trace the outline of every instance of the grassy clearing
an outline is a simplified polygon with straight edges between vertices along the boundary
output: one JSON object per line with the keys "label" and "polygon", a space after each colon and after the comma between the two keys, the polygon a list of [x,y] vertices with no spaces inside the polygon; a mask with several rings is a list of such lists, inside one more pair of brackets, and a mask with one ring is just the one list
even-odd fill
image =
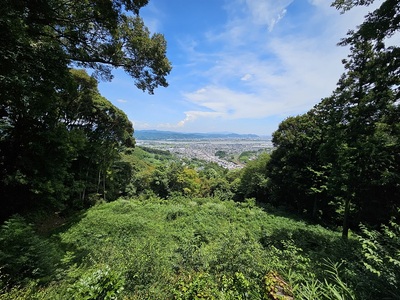
{"label": "grassy clearing", "polygon": [[[40,285],[34,281],[3,293],[0,299],[111,299],[117,298],[126,299],[272,299],[290,299],[295,294],[311,300],[329,277],[326,264],[331,261],[330,266],[343,261],[351,261],[356,243],[342,243],[339,233],[268,212],[254,205],[252,201],[240,203],[209,198],[178,198],[167,200],[153,199],[144,201],[134,200],[121,200],[96,206],[90,209],[75,223],[60,232],[54,233],[50,239],[57,242],[57,246],[62,249],[64,254],[57,268],[46,285]],[[352,286],[351,277],[347,272],[349,266],[344,262],[340,268],[348,280],[343,287]],[[341,293],[347,292],[339,284],[340,278],[331,285]],[[312,289],[312,283],[318,287]],[[329,296],[329,291],[322,292]]]}

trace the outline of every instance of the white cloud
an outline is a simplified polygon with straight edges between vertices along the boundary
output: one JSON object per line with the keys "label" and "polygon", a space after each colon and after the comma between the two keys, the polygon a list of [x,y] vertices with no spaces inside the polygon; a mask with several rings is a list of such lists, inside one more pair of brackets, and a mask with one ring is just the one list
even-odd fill
{"label": "white cloud", "polygon": [[138,130],[144,129],[148,129],[152,128],[152,125],[147,122],[139,121],[138,120],[136,121],[131,120],[131,122],[132,122],[135,129],[140,129]]}
{"label": "white cloud", "polygon": [[248,74],[246,74],[240,79],[243,81],[249,81],[252,77],[252,75],[247,73]]}
{"label": "white cloud", "polygon": [[190,102],[194,103],[208,111],[191,111],[189,115],[191,117],[186,121],[192,121],[198,118],[212,118],[219,117],[225,119],[259,118],[276,114],[278,113],[283,109],[281,101],[272,98],[267,95],[259,95],[242,93],[225,87],[208,86],[201,89],[201,93],[197,92],[189,93],[185,94],[186,99]]}
{"label": "white cloud", "polygon": [[185,116],[186,115],[185,119],[177,123],[176,127],[183,127],[189,123],[194,121],[200,118],[213,118],[222,117],[223,115],[222,113],[218,112],[214,112],[196,111],[189,111],[185,112]]}
{"label": "white cloud", "polygon": [[129,101],[122,99],[117,99],[117,102],[122,103],[126,103]]}
{"label": "white cloud", "polygon": [[292,0],[245,0],[246,4],[251,14],[253,22],[258,25],[266,25],[269,31],[273,30],[275,25],[284,17],[287,11],[286,8],[294,1]]}
{"label": "white cloud", "polygon": [[160,32],[162,29],[161,22],[165,17],[165,16],[164,12],[160,9],[151,1],[150,2],[150,3],[143,8],[142,9],[140,13],[144,20],[146,25],[151,33],[153,33]]}
{"label": "white cloud", "polygon": [[[331,1],[323,0],[312,0],[304,1],[300,4],[291,0],[226,0],[226,23],[201,36],[189,33],[174,36],[180,50],[179,56],[187,58],[183,61],[177,60],[178,66],[174,65],[176,72],[173,79],[179,86],[183,96],[179,101],[184,103],[179,113],[185,114],[179,117],[169,118],[167,122],[156,125],[156,118],[152,118],[151,124],[136,122],[135,128],[178,129],[184,131],[196,128],[210,128],[211,124],[219,124],[224,121],[230,124],[250,119],[283,119],[289,115],[295,115],[306,112],[322,98],[330,95],[343,71],[341,60],[346,57],[348,50],[336,45],[349,29],[355,28],[362,20],[365,13],[375,7],[355,8],[344,15],[330,6]],[[298,8],[305,8],[300,13]],[[155,14],[162,16],[162,11]],[[161,27],[156,24],[150,27]]]}
{"label": "white cloud", "polygon": [[[264,118],[274,116],[282,116],[295,115],[306,112],[322,98],[330,95],[343,71],[341,60],[346,57],[347,49],[335,45],[344,36],[348,29],[353,28],[362,21],[362,16],[366,13],[365,9],[341,15],[331,7],[327,1],[309,0],[316,10],[312,16],[305,16],[301,25],[310,30],[285,30],[281,27],[278,35],[261,29],[265,25],[270,31],[276,27],[293,0],[272,1],[262,0],[243,0],[239,3],[245,3],[245,9],[250,13],[251,19],[245,16],[239,17],[238,10],[231,9],[234,15],[229,20],[224,31],[213,35],[208,33],[209,41],[221,41],[228,42],[222,50],[210,53],[216,61],[203,75],[209,83],[197,86],[197,90],[184,93],[184,97],[187,102],[196,105],[199,109],[186,112],[186,118],[178,123],[180,127],[185,127],[189,123],[204,122],[208,119],[236,120],[250,118]],[[197,53],[197,58],[207,55]]]}
{"label": "white cloud", "polygon": [[228,17],[223,31],[206,32],[206,37],[209,42],[224,42],[227,50],[231,50],[232,47],[248,46],[248,42],[252,40],[252,47],[257,45],[253,43],[258,43],[263,40],[268,33],[271,33],[280,21],[285,17],[288,7],[295,0],[229,0],[225,7]]}
{"label": "white cloud", "polygon": [[195,120],[198,117],[194,114],[189,113],[191,112],[187,112],[186,115],[185,119],[179,122],[178,122],[177,126],[180,127],[182,127],[188,122]]}

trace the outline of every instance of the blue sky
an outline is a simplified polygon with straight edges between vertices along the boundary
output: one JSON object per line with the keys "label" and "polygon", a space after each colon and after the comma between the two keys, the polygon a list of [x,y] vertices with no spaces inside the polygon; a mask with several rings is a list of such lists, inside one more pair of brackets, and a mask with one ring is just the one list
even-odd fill
{"label": "blue sky", "polygon": [[154,95],[149,95],[137,89],[128,75],[120,70],[115,70],[113,81],[99,83],[100,93],[126,113],[136,129],[152,129],[185,132],[230,132],[269,135],[278,128],[279,123],[286,118],[306,112],[323,98],[330,95],[343,71],[341,60],[347,56],[349,50],[336,45],[348,30],[361,23],[365,14],[374,7],[360,7],[343,14],[331,7],[329,0],[152,0],[140,12],[150,30],[164,34],[168,44],[168,56],[174,68],[168,77],[169,87],[157,89]]}

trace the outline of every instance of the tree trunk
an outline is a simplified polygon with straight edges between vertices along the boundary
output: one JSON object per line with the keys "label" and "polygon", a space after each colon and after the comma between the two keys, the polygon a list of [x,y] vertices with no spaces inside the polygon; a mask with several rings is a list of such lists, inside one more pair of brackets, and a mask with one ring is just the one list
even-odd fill
{"label": "tree trunk", "polygon": [[103,200],[106,201],[106,170],[103,175]]}
{"label": "tree trunk", "polygon": [[312,216],[312,217],[314,220],[317,219],[317,204],[318,200],[316,196],[314,199],[313,207]]}
{"label": "tree trunk", "polygon": [[350,199],[348,198],[347,198],[345,200],[345,207],[343,219],[342,240],[348,240],[349,224],[350,203]]}
{"label": "tree trunk", "polygon": [[99,168],[98,176],[97,189],[96,193],[99,194],[100,190],[101,180],[101,169]]}

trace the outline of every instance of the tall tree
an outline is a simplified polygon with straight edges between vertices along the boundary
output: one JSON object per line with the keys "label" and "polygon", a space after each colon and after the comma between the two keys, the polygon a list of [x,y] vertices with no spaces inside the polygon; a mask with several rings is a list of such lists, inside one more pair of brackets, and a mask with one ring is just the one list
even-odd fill
{"label": "tall tree", "polygon": [[[350,54],[347,59],[343,60],[345,71],[338,83],[337,88],[330,97],[324,99],[305,115],[289,118],[281,123],[273,138],[274,143],[277,148],[273,153],[268,167],[272,192],[276,200],[301,209],[307,209],[305,204],[314,196],[315,202],[332,203],[343,220],[343,238],[347,238],[349,228],[363,222],[375,225],[388,222],[391,216],[395,214],[400,204],[400,66],[400,47],[391,45],[391,37],[399,31],[400,5],[399,0],[386,0],[374,11],[367,15],[364,22],[355,30],[351,30],[340,44],[350,46]],[[344,12],[358,5],[370,5],[374,0],[337,0],[332,5]],[[323,206],[323,212],[325,217],[329,206]]]}
{"label": "tall tree", "polygon": [[345,61],[346,72],[338,83],[338,88],[331,97],[322,101],[319,107],[325,114],[327,129],[327,141],[324,146],[326,159],[333,163],[333,172],[330,178],[331,186],[331,192],[340,201],[344,200],[344,211],[343,236],[346,237],[349,225],[351,203],[354,207],[352,219],[356,226],[361,221],[366,221],[372,223],[381,223],[388,220],[391,214],[396,211],[395,207],[399,205],[397,201],[399,194],[399,155],[400,145],[398,128],[400,119],[397,92],[398,80],[386,62],[387,53],[384,49],[376,50],[368,40],[352,45],[349,59]]}
{"label": "tall tree", "polygon": [[[65,0],[33,0],[21,1],[5,0],[0,7],[0,80],[0,190],[2,191],[3,217],[24,207],[29,203],[41,201],[49,197],[58,202],[68,196],[66,181],[72,181],[69,171],[70,164],[83,149],[85,137],[96,139],[101,132],[108,135],[108,140],[115,138],[118,134],[108,122],[119,122],[121,114],[97,95],[95,119],[84,119],[81,114],[84,109],[89,109],[90,100],[77,102],[80,107],[73,107],[76,103],[69,101],[67,95],[79,92],[78,78],[69,71],[70,66],[79,66],[93,69],[95,74],[101,78],[112,79],[111,68],[123,68],[132,78],[138,88],[153,94],[155,88],[159,86],[167,86],[166,77],[172,68],[166,56],[166,43],[162,35],[158,34],[151,35],[138,14],[140,8],[147,4],[148,0],[116,0],[112,1],[94,0],[73,1]],[[78,124],[83,127],[95,121],[102,125],[88,135],[81,136],[82,132],[71,130],[71,124]],[[79,96],[83,99],[90,93],[86,88]],[[78,91],[73,91],[71,87],[77,87]]]}
{"label": "tall tree", "polygon": [[[400,190],[400,143],[399,136],[400,118],[399,95],[400,48],[396,46],[387,46],[392,36],[399,31],[400,5],[398,1],[387,0],[382,3],[380,7],[367,15],[364,22],[355,30],[349,31],[347,37],[341,41],[341,45],[349,45],[351,52],[348,59],[344,61],[346,72],[339,81],[337,89],[329,101],[321,104],[329,106],[330,138],[336,140],[336,166],[342,166],[342,170],[331,177],[338,185],[333,189],[337,195],[341,192],[346,204],[343,232],[343,237],[347,236],[350,202],[354,203],[354,214],[352,219],[356,222],[363,221],[376,224],[388,221],[390,216],[396,212],[396,206],[399,206]],[[370,5],[373,1],[338,1],[332,4],[344,12],[357,5]],[[333,148],[331,144],[328,148],[331,153]]]}
{"label": "tall tree", "polygon": [[[119,154],[124,147],[134,147],[133,130],[132,125],[125,114],[109,102],[108,100],[101,96],[97,88],[97,81],[82,70],[71,70],[75,83],[72,87],[71,92],[67,93],[63,98],[65,104],[60,114],[60,122],[65,124],[69,133],[75,138],[79,137],[81,142],[73,148],[78,151],[73,163],[71,172],[76,175],[74,178],[75,184],[80,183],[79,197],[82,202],[86,202],[88,193],[96,193],[106,200],[106,191],[112,189],[112,187],[106,188],[107,179],[110,185],[110,179],[115,177],[113,167],[115,163],[119,158]],[[126,168],[120,163],[118,169],[123,170]]]}
{"label": "tall tree", "polygon": [[322,162],[319,156],[319,152],[323,139],[322,131],[323,127],[318,121],[317,110],[311,110],[306,114],[294,117],[289,117],[280,124],[278,129],[273,135],[273,142],[276,149],[271,155],[271,158],[268,164],[268,176],[270,180],[269,186],[272,196],[272,201],[280,205],[286,205],[295,209],[300,213],[305,212],[311,217],[318,218],[318,211],[323,209],[327,210],[328,204],[326,189],[326,179],[330,169],[330,165]]}
{"label": "tall tree", "polygon": [[[384,1],[378,9],[367,15],[364,22],[355,30],[349,31],[347,36],[339,45],[349,45],[351,52],[347,60],[343,60],[346,71],[342,76],[332,96],[325,99],[314,109],[318,112],[319,122],[324,128],[324,141],[321,147],[321,161],[333,166],[327,184],[328,192],[334,199],[337,209],[343,213],[343,237],[347,238],[349,226],[357,226],[360,221],[376,224],[388,221],[390,216],[396,212],[399,196],[399,126],[399,47],[385,45],[399,28],[399,1]],[[369,5],[374,1],[348,1],[338,0],[332,4],[344,12],[357,5]]]}

